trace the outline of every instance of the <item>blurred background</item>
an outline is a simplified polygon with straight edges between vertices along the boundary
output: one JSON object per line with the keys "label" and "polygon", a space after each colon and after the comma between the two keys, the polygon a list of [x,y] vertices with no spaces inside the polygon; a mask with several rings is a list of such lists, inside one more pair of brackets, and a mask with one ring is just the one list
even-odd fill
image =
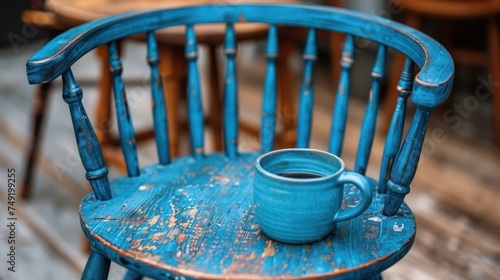
{"label": "blurred background", "polygon": [[[433,112],[418,171],[406,200],[416,215],[418,227],[416,242],[406,257],[383,274],[385,279],[500,279],[500,16],[499,1],[434,0],[418,1],[405,0],[339,1],[316,0],[302,2],[351,8],[405,23],[420,29],[442,43],[452,54],[456,63],[455,85],[449,101]],[[44,92],[26,82],[25,61],[55,34],[81,22],[70,19],[64,7],[80,0],[29,1],[2,1],[0,12],[0,220],[0,279],[79,279],[88,252],[79,224],[78,203],[89,190],[77,151],[68,110],[61,97],[61,83],[58,79]],[[336,81],[334,74],[339,72],[338,53],[342,47],[342,37],[319,36],[319,55],[316,67],[316,104],[312,147],[327,149],[332,107],[335,101]],[[248,40],[240,43],[238,56],[241,116],[250,126],[257,123],[260,109],[260,99],[265,71],[265,45],[262,40]],[[347,138],[356,138],[354,142],[344,148],[343,156],[348,167],[352,167],[365,104],[370,88],[370,81],[360,77],[369,77],[378,45],[356,39],[356,59],[352,73],[352,83]],[[151,125],[147,84],[150,72],[144,61],[146,54],[144,42],[131,40],[122,44],[124,64],[133,65],[124,72],[135,126],[146,128]],[[91,53],[80,60],[75,67],[84,92],[84,103],[95,127],[105,126],[111,132],[117,131],[112,118],[105,123],[96,123],[100,99],[98,94],[102,75],[99,54]],[[397,91],[390,87],[391,79],[398,79],[402,64],[395,53],[390,51],[374,146],[381,151],[372,154],[368,175],[377,177],[387,122],[386,110],[394,110],[390,95]],[[17,257],[16,273],[7,271],[8,228],[2,225],[7,222],[7,170],[14,168],[16,173]],[[287,32],[290,55],[287,64],[293,76],[290,85],[296,95],[301,87],[303,38],[293,32]],[[208,73],[215,71],[210,62],[212,51],[202,46],[200,62],[204,92],[211,86]],[[153,141],[145,141],[140,146],[141,165],[147,165],[156,162]],[[258,148],[258,138],[249,130],[242,134],[240,145],[244,151]],[[82,22],[103,11],[97,4],[85,12],[77,12]],[[290,114],[281,116],[278,128],[283,129],[294,126],[293,109]],[[179,155],[188,153],[186,134],[180,134]],[[111,179],[124,175],[119,164],[111,164]],[[21,199],[21,188],[27,181],[32,188],[28,199]],[[120,279],[124,271],[113,265],[109,279]],[[222,49],[218,46],[216,60],[223,64]],[[184,103],[180,101],[178,109],[182,115]],[[29,172],[30,153],[33,169]],[[185,130],[185,126],[179,124],[179,131]]]}

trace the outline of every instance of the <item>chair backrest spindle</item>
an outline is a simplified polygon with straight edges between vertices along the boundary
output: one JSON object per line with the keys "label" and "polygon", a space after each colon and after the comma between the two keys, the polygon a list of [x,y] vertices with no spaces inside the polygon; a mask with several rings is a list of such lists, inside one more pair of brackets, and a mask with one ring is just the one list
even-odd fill
{"label": "chair backrest spindle", "polygon": [[111,193],[107,175],[108,171],[104,164],[104,160],[101,148],[86,112],[81,101],[83,94],[72,73],[70,68],[62,74],[63,88],[63,98],[69,107],[77,144],[82,163],[86,171],[86,177],[89,181],[95,195],[98,200],[107,200],[111,199]]}
{"label": "chair backrest spindle", "polygon": [[267,43],[267,67],[264,85],[262,113],[261,136],[261,149],[262,153],[270,152],[273,148],[275,135],[276,103],[277,84],[276,61],[278,54],[278,31],[276,25],[270,25]]}
{"label": "chair backrest spindle", "polygon": [[154,129],[158,156],[160,164],[166,164],[170,163],[169,138],[168,132],[167,113],[165,103],[162,78],[159,72],[159,63],[160,63],[156,39],[154,31],[147,32],[147,58],[151,71],[150,78],[150,82],[152,98],[152,105]]}
{"label": "chair backrest spindle", "polygon": [[114,41],[109,43],[109,59],[110,69],[113,79],[113,85],[115,101],[116,112],[121,145],[127,168],[128,176],[134,177],[140,174],[135,138],[134,128],[133,127],[127,102],[125,89],[122,77],[122,64],[119,55],[118,47],[116,41]]}
{"label": "chair backrest spindle", "polygon": [[305,148],[309,147],[310,141],[312,121],[314,97],[314,65],[317,57],[316,42],[316,33],[315,29],[310,29],[306,40],[306,44],[303,57],[304,61],[304,69],[300,100],[297,124],[297,142],[296,146],[299,148]]}
{"label": "chair backrest spindle", "polygon": [[237,77],[235,59],[237,51],[236,36],[233,24],[228,23],[226,28],[224,46],[224,52],[226,56],[226,68],[224,96],[224,138],[226,155],[230,158],[235,158],[238,154],[237,150],[238,138],[238,99],[237,92],[238,94]]}
{"label": "chair backrest spindle", "polygon": [[406,112],[407,100],[413,88],[413,81],[414,63],[411,59],[407,58],[397,87],[398,95],[398,99],[387,135],[383,153],[380,171],[378,187],[379,193],[386,193],[386,184],[389,179],[389,177],[394,160],[401,146],[402,136],[403,135],[404,123]]}
{"label": "chair backrest spindle", "polygon": [[185,54],[188,62],[187,89],[188,110],[189,118],[189,126],[192,155],[197,159],[204,158],[204,118],[202,104],[200,85],[200,81],[197,61],[198,59],[198,48],[196,36],[193,25],[187,25],[186,31]]}
{"label": "chair backrest spindle", "polygon": [[385,73],[386,53],[386,47],[380,44],[372,72],[372,83],[370,92],[361,129],[355,165],[355,171],[361,174],[365,174],[367,167],[371,151],[374,138],[379,104],[380,87]]}
{"label": "chair backrest spindle", "polygon": [[354,39],[352,35],[348,35],[346,38],[341,61],[341,69],[342,69],[334,107],[329,148],[329,152],[338,156],[341,156],[341,152],[343,144],[344,135],[347,118],[347,114],[349,97],[350,75],[350,71],[353,63],[354,53]]}

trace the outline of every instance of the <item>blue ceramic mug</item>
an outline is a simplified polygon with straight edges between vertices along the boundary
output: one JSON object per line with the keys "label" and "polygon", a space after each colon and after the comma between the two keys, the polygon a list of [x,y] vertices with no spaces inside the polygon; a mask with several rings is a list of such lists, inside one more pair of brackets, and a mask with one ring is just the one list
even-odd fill
{"label": "blue ceramic mug", "polygon": [[[344,170],[344,163],[340,158],[332,154],[318,150],[297,148],[272,151],[261,156],[256,160],[253,187],[253,198],[255,206],[255,218],[262,231],[269,237],[277,241],[296,244],[313,242],[322,239],[332,231],[336,222],[351,219],[361,214],[371,204],[372,196],[372,189],[367,179],[360,174]],[[353,208],[341,209],[345,184],[353,184],[358,187],[362,195],[361,201]]]}

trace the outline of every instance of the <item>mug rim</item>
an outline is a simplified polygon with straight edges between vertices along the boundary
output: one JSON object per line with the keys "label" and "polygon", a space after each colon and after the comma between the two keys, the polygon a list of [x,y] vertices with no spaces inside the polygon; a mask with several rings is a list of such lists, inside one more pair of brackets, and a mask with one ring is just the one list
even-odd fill
{"label": "mug rim", "polygon": [[[316,149],[306,148],[288,148],[284,149],[280,149],[271,151],[263,154],[259,156],[256,160],[255,165],[256,169],[264,175],[275,179],[290,182],[312,182],[326,180],[333,178],[340,175],[345,169],[345,164],[343,160],[338,156],[328,152]],[[316,153],[320,153],[333,158],[337,160],[340,164],[339,170],[327,176],[322,176],[318,178],[296,178],[281,176],[270,172],[263,168],[260,163],[263,158],[270,155],[280,153],[293,152],[295,151],[304,151]]]}

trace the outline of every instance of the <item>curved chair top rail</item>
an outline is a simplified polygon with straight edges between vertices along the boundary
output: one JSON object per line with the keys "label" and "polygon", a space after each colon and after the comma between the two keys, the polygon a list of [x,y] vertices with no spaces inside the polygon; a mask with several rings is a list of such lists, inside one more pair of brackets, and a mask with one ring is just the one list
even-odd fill
{"label": "curved chair top rail", "polygon": [[221,23],[255,22],[273,24],[297,26],[328,30],[350,34],[368,39],[390,47],[403,53],[416,63],[421,69],[416,79],[412,97],[415,104],[421,107],[434,108],[446,100],[451,89],[454,71],[453,60],[447,51],[433,39],[421,32],[393,21],[365,13],[343,9],[312,5],[237,4],[233,5],[211,5],[184,7],[172,9],[137,11],[125,13],[88,23],[74,28],[63,33],[48,43],[30,58],[27,63],[28,80],[32,85],[52,81],[69,69],[78,59],[99,45],[134,34],[155,30],[170,26]]}

